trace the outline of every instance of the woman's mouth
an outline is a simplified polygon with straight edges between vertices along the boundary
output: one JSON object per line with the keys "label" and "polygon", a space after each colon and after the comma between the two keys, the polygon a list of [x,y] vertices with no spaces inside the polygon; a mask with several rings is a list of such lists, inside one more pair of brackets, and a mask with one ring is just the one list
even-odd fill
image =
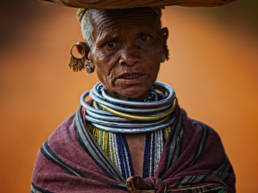
{"label": "woman's mouth", "polygon": [[130,79],[128,80],[133,79],[137,79],[143,76],[143,74],[135,73],[124,73],[126,74],[121,74],[123,75],[119,76],[119,79]]}
{"label": "woman's mouth", "polygon": [[134,84],[138,83],[142,81],[146,75],[142,73],[125,73],[121,75],[117,78],[118,81],[122,81],[123,83],[130,84]]}

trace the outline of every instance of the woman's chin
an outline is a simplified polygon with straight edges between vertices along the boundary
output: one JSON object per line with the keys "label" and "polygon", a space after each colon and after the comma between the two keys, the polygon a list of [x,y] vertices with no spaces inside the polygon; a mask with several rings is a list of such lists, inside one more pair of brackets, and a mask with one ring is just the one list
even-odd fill
{"label": "woman's chin", "polygon": [[149,94],[149,90],[151,89],[146,90],[146,87],[141,87],[133,86],[135,87],[130,87],[121,89],[120,91],[116,91],[115,94],[116,95],[112,94],[110,94],[117,98],[125,100],[136,100],[134,101],[144,100]]}

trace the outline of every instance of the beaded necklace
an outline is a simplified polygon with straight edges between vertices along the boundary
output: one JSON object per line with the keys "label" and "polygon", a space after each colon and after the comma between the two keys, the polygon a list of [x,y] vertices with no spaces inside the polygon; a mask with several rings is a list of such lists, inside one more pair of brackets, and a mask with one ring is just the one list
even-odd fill
{"label": "beaded necklace", "polygon": [[[92,124],[87,124],[87,127],[94,138],[112,162],[118,169],[125,179],[129,177],[134,175],[132,165],[131,157],[129,149],[125,135],[121,133],[117,133],[105,131],[97,128],[91,125]],[[163,153],[163,147],[165,143],[169,133],[172,127],[168,127],[166,128],[146,133],[143,169],[143,177],[154,176],[158,166],[161,156],[162,151]]]}
{"label": "beaded necklace", "polygon": [[[152,91],[151,95],[147,100],[142,102],[134,101],[127,101],[113,98],[105,93],[103,86],[101,83],[96,84],[90,92],[85,92],[81,98],[81,105],[86,109],[85,114],[85,118],[87,121],[87,128],[90,132],[98,144],[106,154],[107,156],[118,169],[125,179],[134,175],[130,153],[126,138],[124,134],[129,133],[146,133],[143,169],[143,177],[154,176],[159,163],[165,142],[171,129],[171,125],[175,122],[177,116],[176,115],[177,101],[173,89],[164,83],[155,82]],[[93,100],[92,106],[85,101],[85,97],[90,95]]]}

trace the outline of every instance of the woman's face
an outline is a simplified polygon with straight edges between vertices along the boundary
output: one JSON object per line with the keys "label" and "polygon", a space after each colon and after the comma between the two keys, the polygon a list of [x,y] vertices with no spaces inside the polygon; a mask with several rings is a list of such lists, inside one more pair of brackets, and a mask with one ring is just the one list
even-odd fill
{"label": "woman's face", "polygon": [[93,27],[92,38],[93,39],[90,51],[88,57],[93,63],[95,65],[97,74],[99,79],[103,84],[107,92],[112,96],[124,99],[138,100],[143,99],[148,95],[153,83],[156,79],[158,74],[162,55],[165,51],[164,46],[166,45],[167,35],[167,28],[160,29],[159,19],[151,9],[133,9],[125,13],[122,11],[106,11],[94,12],[91,17]]}

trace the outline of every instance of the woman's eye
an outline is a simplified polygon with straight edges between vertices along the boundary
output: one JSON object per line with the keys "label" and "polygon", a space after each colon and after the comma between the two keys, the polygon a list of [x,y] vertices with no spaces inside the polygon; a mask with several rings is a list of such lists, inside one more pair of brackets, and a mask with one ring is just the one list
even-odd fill
{"label": "woman's eye", "polygon": [[141,34],[140,37],[141,41],[145,42],[150,40],[151,36],[150,38],[150,35],[146,34]]}
{"label": "woman's eye", "polygon": [[116,46],[116,42],[114,41],[109,41],[105,43],[105,47],[106,46],[110,49],[114,48]]}

